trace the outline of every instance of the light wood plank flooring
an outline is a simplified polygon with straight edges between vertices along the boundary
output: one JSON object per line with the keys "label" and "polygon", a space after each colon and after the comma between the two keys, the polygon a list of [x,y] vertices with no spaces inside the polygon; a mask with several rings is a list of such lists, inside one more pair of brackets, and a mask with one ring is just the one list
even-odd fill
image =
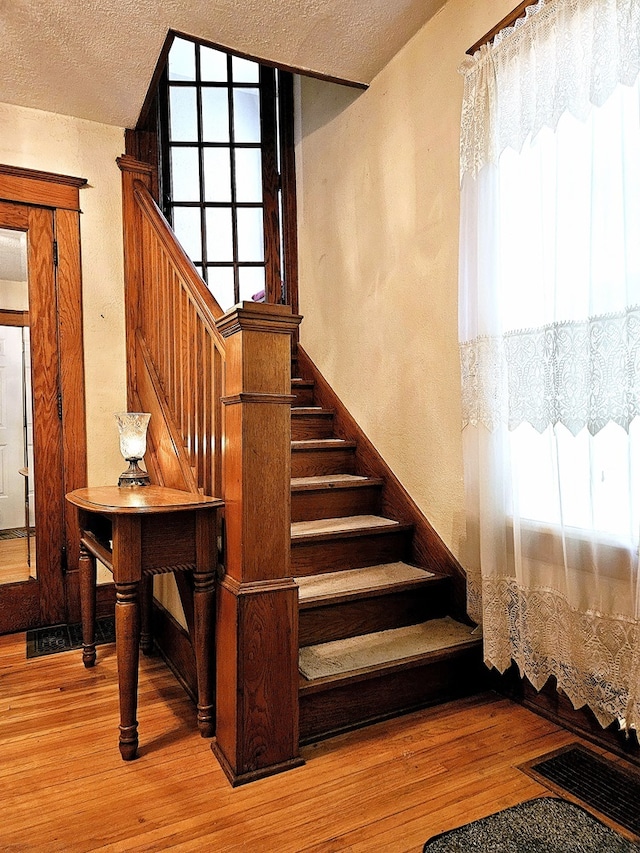
{"label": "light wood plank flooring", "polygon": [[27,581],[31,577],[36,577],[35,537],[31,537],[31,568],[27,564],[27,538],[0,540],[0,583],[11,583]]}
{"label": "light wood plank flooring", "polygon": [[115,646],[98,646],[98,663],[94,670],[84,670],[78,651],[25,660],[25,634],[0,637],[0,850],[4,853],[163,851],[286,853],[418,853],[427,837],[548,791],[517,769],[516,765],[577,739],[573,735],[520,707],[491,694],[427,710],[305,747],[306,766],[232,790],[205,741],[197,733],[193,706],[159,657],[142,659],[139,696],[140,759],[122,763],[117,747],[118,713]]}

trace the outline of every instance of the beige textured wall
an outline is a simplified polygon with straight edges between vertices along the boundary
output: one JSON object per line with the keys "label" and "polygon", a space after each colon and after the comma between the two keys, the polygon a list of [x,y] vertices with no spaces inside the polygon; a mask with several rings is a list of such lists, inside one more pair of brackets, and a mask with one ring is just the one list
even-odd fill
{"label": "beige textured wall", "polygon": [[115,160],[124,150],[124,132],[120,128],[0,103],[0,163],[87,178],[88,186],[80,191],[81,214],[81,233],[88,448],[88,484],[112,483],[122,468],[113,413],[126,407],[123,286],[123,251],[120,173]]}
{"label": "beige textured wall", "polygon": [[363,93],[316,80],[302,80],[297,152],[299,220],[301,342],[448,546],[459,556],[465,535],[459,365],[457,347],[457,279],[459,195],[459,128],[463,81],[457,70],[467,49],[512,9],[514,0],[452,0],[404,47]]}

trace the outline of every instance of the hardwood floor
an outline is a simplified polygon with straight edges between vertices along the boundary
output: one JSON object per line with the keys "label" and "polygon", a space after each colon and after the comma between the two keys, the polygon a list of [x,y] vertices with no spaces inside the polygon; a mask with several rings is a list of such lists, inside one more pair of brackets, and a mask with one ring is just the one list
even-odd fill
{"label": "hardwood floor", "polygon": [[198,735],[194,707],[159,657],[141,659],[139,702],[140,757],[132,763],[122,762],[117,746],[118,711],[115,646],[98,646],[98,663],[93,670],[84,670],[79,650],[25,661],[25,634],[0,637],[0,849],[5,853],[160,851],[288,853],[417,853],[429,836],[549,791],[517,769],[516,765],[577,739],[572,735],[510,701],[488,694],[429,709],[302,748],[306,766],[232,790],[205,740]]}
{"label": "hardwood floor", "polygon": [[0,583],[11,583],[27,581],[31,577],[36,577],[35,537],[31,537],[31,567],[27,563],[27,538],[4,539],[0,541]]}

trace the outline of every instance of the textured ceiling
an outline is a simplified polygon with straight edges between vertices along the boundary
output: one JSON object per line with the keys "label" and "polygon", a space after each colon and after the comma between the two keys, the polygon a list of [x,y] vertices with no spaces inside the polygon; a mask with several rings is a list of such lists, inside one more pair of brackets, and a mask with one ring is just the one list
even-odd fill
{"label": "textured ceiling", "polygon": [[0,0],[0,31],[3,69],[0,78],[0,101],[131,128],[136,122],[169,28],[269,61],[346,81],[367,83],[443,4],[445,0]]}

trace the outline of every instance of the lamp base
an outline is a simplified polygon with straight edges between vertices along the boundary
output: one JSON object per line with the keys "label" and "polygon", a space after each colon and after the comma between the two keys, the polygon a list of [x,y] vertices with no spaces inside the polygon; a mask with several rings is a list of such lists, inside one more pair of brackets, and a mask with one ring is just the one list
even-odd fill
{"label": "lamp base", "polygon": [[145,486],[150,484],[150,478],[148,473],[139,467],[138,463],[139,459],[129,459],[129,468],[119,476],[118,487]]}

